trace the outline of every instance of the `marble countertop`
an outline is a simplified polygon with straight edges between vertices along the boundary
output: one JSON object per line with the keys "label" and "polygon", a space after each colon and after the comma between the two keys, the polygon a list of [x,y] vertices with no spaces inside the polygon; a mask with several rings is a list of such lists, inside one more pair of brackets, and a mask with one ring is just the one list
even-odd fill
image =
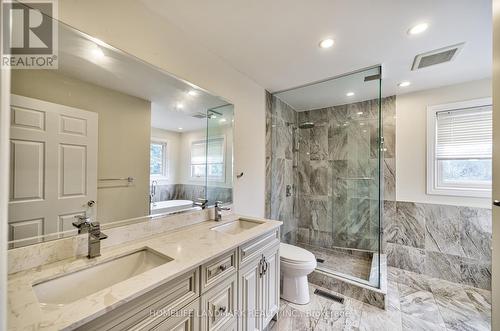
{"label": "marble countertop", "polygon": [[[170,232],[112,247],[101,250],[101,256],[90,260],[85,257],[67,259],[10,275],[8,282],[8,330],[69,330],[80,326],[98,317],[124,303],[130,301],[164,283],[208,261],[216,256],[235,248],[256,237],[279,227],[283,222],[247,217],[243,218],[256,220],[263,223],[255,227],[234,235],[209,230],[214,226],[235,220],[240,216],[234,214],[225,216],[223,222],[208,221],[174,230]],[[104,262],[145,247],[150,248],[174,259],[169,262],[69,304],[59,307],[41,307],[33,290],[32,285],[58,276]],[[75,286],[85,286],[85,284],[75,284]],[[88,281],[100,281],[97,279]]]}

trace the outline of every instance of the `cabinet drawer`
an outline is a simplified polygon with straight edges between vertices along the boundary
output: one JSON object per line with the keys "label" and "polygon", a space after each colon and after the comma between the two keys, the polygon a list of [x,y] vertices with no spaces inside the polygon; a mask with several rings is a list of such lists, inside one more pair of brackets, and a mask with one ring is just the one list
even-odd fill
{"label": "cabinet drawer", "polygon": [[78,330],[113,330],[148,329],[147,325],[160,319],[164,319],[169,316],[169,312],[177,310],[185,306],[198,297],[200,293],[199,286],[199,269],[196,268],[153,290],[133,300],[78,328]]}
{"label": "cabinet drawer", "polygon": [[273,231],[265,234],[249,242],[244,244],[239,247],[239,258],[240,268],[246,263],[254,258],[263,252],[266,248],[279,243],[279,234],[278,230],[273,230]]}
{"label": "cabinet drawer", "polygon": [[232,273],[236,272],[237,268],[236,250],[229,252],[217,257],[209,262],[202,265],[201,272],[201,284],[202,292],[214,286],[220,282],[225,279]]}
{"label": "cabinet drawer", "polygon": [[203,294],[201,298],[202,326],[202,331],[222,330],[226,330],[225,327],[231,323],[236,322],[237,304],[237,276],[235,272],[230,278]]}
{"label": "cabinet drawer", "polygon": [[154,331],[199,331],[200,320],[199,316],[199,310],[200,300],[198,299],[192,303],[185,307],[179,310],[176,315],[170,317],[165,319],[160,322],[153,323],[143,330]]}

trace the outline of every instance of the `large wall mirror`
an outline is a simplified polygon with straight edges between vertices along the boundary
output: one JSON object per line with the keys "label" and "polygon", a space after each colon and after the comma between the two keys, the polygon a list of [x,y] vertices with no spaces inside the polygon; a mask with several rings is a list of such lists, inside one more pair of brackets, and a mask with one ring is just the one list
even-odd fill
{"label": "large wall mirror", "polygon": [[59,69],[11,70],[11,169],[10,173],[9,236],[11,248],[76,234],[76,230],[72,224],[78,215],[85,215],[105,225],[128,219],[147,220],[153,215],[190,210],[197,207],[195,203],[200,199],[207,199],[210,206],[216,201],[232,203],[233,153],[233,105],[187,82],[178,79],[113,47],[59,23]]}

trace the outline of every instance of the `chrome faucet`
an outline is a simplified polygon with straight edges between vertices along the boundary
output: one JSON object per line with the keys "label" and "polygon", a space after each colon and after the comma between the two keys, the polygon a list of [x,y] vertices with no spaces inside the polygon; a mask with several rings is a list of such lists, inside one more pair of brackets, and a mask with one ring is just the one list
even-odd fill
{"label": "chrome faucet", "polygon": [[104,239],[108,238],[108,236],[101,232],[100,226],[99,222],[91,222],[90,224],[88,242],[88,258],[92,258],[97,257],[101,255],[100,250],[100,241]]}
{"label": "chrome faucet", "polygon": [[91,222],[89,217],[82,215],[78,215],[74,217],[78,220],[73,222],[73,226],[78,227],[78,234],[88,233],[88,253],[87,257],[92,258],[100,256],[100,240],[106,239],[108,236],[101,232],[99,222]]}
{"label": "chrome faucet", "polygon": [[224,203],[220,201],[216,201],[215,204],[216,217],[215,221],[221,221],[222,219],[222,211],[227,211],[231,209],[228,207],[221,207],[221,204]]}

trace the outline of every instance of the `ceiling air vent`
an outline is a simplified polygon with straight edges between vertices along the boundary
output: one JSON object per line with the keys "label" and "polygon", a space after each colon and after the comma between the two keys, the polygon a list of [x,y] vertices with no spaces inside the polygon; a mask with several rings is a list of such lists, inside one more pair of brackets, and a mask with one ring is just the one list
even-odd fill
{"label": "ceiling air vent", "polygon": [[458,44],[435,50],[425,53],[417,55],[414,60],[412,70],[415,70],[428,67],[434,65],[443,63],[451,61],[456,58],[456,57],[462,48],[465,43]]}

